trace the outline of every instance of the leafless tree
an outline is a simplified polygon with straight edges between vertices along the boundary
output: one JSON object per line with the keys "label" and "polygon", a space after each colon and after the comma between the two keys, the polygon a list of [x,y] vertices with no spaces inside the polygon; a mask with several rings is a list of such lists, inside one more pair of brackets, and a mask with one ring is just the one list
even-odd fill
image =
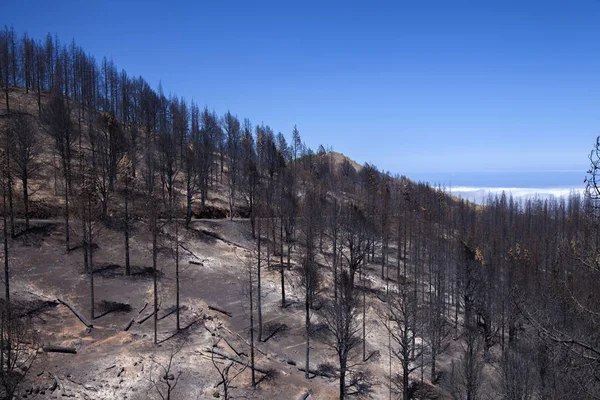
{"label": "leafless tree", "polygon": [[118,163],[118,176],[123,187],[124,207],[124,230],[125,252],[125,267],[126,275],[129,276],[131,272],[130,263],[130,245],[129,241],[130,235],[130,221],[129,208],[131,192],[135,189],[135,180],[133,174],[133,165],[127,154],[125,154]]}
{"label": "leafless tree", "polygon": [[[231,361],[223,367],[219,366],[220,362],[215,359],[215,353],[211,351],[211,360],[214,367],[217,371],[221,379],[221,380],[216,386],[223,386],[223,398],[227,400],[231,399],[231,395],[230,391],[232,382],[241,374],[248,368],[248,364],[243,365],[239,365]],[[219,343],[223,340],[219,335],[217,341],[213,344],[213,348],[219,347]]]}
{"label": "leafless tree", "polygon": [[351,367],[348,363],[354,355],[361,342],[360,335],[360,330],[358,300],[348,272],[344,270],[340,275],[339,289],[337,298],[331,299],[322,309],[321,315],[327,327],[329,334],[326,339],[326,343],[335,351],[338,359],[339,381],[339,397],[343,400],[346,394],[346,374]]}
{"label": "leafless tree", "polygon": [[3,307],[0,307],[0,337],[2,344],[0,351],[0,395],[5,399],[13,399],[17,394],[19,386],[23,383],[32,364],[36,358],[39,346],[38,338],[34,327],[31,320],[26,317],[20,317],[20,309],[6,302]]}
{"label": "leafless tree", "polygon": [[30,116],[22,112],[16,112],[11,118],[11,122],[12,140],[10,141],[12,158],[12,165],[14,173],[21,182],[22,187],[25,221],[25,230],[29,229],[29,222],[30,218],[29,207],[29,181],[33,174],[39,169],[40,165],[38,157],[41,152],[41,147],[39,139],[36,133],[34,122]]}
{"label": "leafless tree", "polygon": [[419,359],[421,355],[420,351],[414,351],[417,335],[423,325],[422,317],[419,313],[418,308],[414,305],[417,301],[416,294],[405,284],[399,284],[396,291],[390,291],[388,298],[388,319],[391,323],[387,326],[395,348],[391,351],[400,363],[402,370],[402,380],[401,384],[402,398],[406,400],[410,399],[410,382],[409,380],[411,373],[417,369],[415,361]]}
{"label": "leafless tree", "polygon": [[478,400],[482,398],[481,388],[483,381],[483,361],[481,355],[482,346],[481,339],[475,329],[470,328],[466,330],[462,353],[457,361],[452,361],[452,365],[450,373],[447,378],[446,384],[454,400]]}
{"label": "leafless tree", "polygon": [[318,206],[315,192],[310,188],[305,195],[303,206],[303,222],[302,227],[303,235],[304,253],[302,259],[302,269],[303,273],[301,282],[304,289],[305,301],[305,334],[306,338],[305,377],[309,380],[310,366],[310,352],[311,320],[312,308],[315,300],[319,281],[318,267],[316,261],[317,251],[315,242],[319,228],[318,219]]}
{"label": "leafless tree", "polygon": [[69,208],[69,198],[71,190],[72,174],[73,144],[76,138],[73,128],[69,109],[65,100],[62,94],[58,92],[53,92],[46,106],[43,108],[42,119],[47,127],[50,136],[54,139],[55,147],[61,159],[63,177],[65,182],[64,188],[65,208],[64,214],[65,218],[65,238],[67,251],[70,250]]}
{"label": "leafless tree", "polygon": [[228,111],[223,118],[223,124],[226,136],[226,145],[228,164],[228,183],[227,181],[228,193],[229,215],[231,221],[233,218],[235,202],[240,174],[241,131],[240,121]]}
{"label": "leafless tree", "polygon": [[150,381],[161,400],[170,400],[173,398],[175,390],[182,374],[182,371],[173,372],[175,365],[174,361],[183,348],[183,342],[178,342],[172,346],[165,360],[158,360],[155,354],[149,357],[153,365],[156,376],[151,377]]}

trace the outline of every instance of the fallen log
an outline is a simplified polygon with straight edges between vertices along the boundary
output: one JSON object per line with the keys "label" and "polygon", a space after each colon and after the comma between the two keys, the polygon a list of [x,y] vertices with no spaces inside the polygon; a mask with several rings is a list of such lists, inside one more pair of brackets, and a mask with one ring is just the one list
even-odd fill
{"label": "fallen log", "polygon": [[[158,317],[158,320],[161,320],[173,314],[177,311],[177,307],[175,306],[174,306],[167,309],[165,314],[161,316]],[[180,307],[180,311],[182,308],[183,307]]]}
{"label": "fallen log", "polygon": [[178,331],[175,332],[171,335],[166,338],[159,341],[159,344],[167,341],[184,331],[188,329],[194,325],[195,324],[203,320],[203,318],[198,318],[182,328]]}
{"label": "fallen log", "polygon": [[298,400],[304,400],[308,399],[311,395],[311,390],[309,389],[302,393],[297,399]]}
{"label": "fallen log", "polygon": [[59,298],[57,298],[58,302],[68,307],[75,316],[77,316],[80,321],[89,328],[92,328],[93,326],[82,314],[75,309],[68,303],[64,301]]}
{"label": "fallen log", "polygon": [[202,262],[193,260],[189,260],[189,264],[197,265],[200,266],[204,266],[204,264]]}
{"label": "fallen log", "polygon": [[235,352],[238,357],[244,356],[248,356],[244,353],[239,351],[223,336],[221,337],[230,348]]}
{"label": "fallen log", "polygon": [[131,327],[135,321],[135,319],[133,318],[124,326],[123,331],[127,332]]}
{"label": "fallen log", "polygon": [[216,311],[228,316],[228,317],[232,317],[232,313],[228,311],[227,311],[215,306],[210,305],[207,307],[211,310]]}
{"label": "fallen log", "polygon": [[77,352],[75,347],[67,347],[48,344],[44,344],[43,346],[42,344],[42,350],[47,353],[53,353],[51,352],[57,353],[76,354]]}
{"label": "fallen log", "polygon": [[[243,337],[238,333],[231,330],[224,326],[221,328],[225,330],[228,332],[233,335],[235,335],[249,346],[251,346],[249,342]],[[255,342],[254,349],[263,355],[266,356],[267,354],[258,348],[258,347]]]}
{"label": "fallen log", "polygon": [[58,378],[56,378],[56,376],[50,372],[49,373],[53,379],[53,381],[52,385],[48,388],[50,392],[54,392],[57,388],[60,389],[60,386]]}
{"label": "fallen log", "polygon": [[138,321],[139,326],[140,325],[142,324],[147,320],[154,315],[154,311],[144,317]]}
{"label": "fallen log", "polygon": [[138,316],[145,310],[148,305],[148,302],[146,302],[142,309],[138,312]]}
{"label": "fallen log", "polygon": [[[251,367],[249,363],[249,361],[244,361],[237,357],[229,355],[214,348],[206,348],[205,351],[221,357],[230,361],[232,361],[241,365]],[[269,371],[265,369],[258,367],[257,368],[255,364],[254,370],[263,374],[269,374]]]}
{"label": "fallen log", "polygon": [[[325,372],[316,371],[316,370],[309,369],[309,373],[314,375],[323,377],[337,379],[337,377],[336,375]],[[306,372],[306,369],[303,367],[299,367],[298,370],[302,372]]]}
{"label": "fallen log", "polygon": [[202,317],[195,320],[194,320],[187,325],[180,329],[180,332],[188,329],[197,323],[203,320],[204,318]]}

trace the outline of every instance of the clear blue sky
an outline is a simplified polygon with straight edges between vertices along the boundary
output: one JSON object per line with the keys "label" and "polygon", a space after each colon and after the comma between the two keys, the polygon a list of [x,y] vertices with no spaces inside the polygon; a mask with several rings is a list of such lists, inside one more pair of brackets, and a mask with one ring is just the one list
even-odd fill
{"label": "clear blue sky", "polygon": [[552,1],[400,1],[388,2],[268,1],[221,2],[171,1],[160,2],[14,1],[2,0],[0,22],[40,39],[49,31],[65,42],[74,40],[100,61],[105,54],[131,75],[141,75],[155,87],[160,80],[166,93],[176,94],[222,113],[229,110],[256,123],[263,122],[288,136],[296,123],[305,142],[315,149],[322,142],[360,162],[374,162],[382,169],[405,174],[418,173],[434,177],[436,172],[581,170],[583,175],[588,165],[587,156],[600,130],[600,0]]}

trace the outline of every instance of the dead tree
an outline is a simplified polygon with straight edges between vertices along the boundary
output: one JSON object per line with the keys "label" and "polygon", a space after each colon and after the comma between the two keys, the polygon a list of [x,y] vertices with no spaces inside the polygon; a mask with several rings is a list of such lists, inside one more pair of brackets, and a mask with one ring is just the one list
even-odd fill
{"label": "dead tree", "polygon": [[[80,202],[80,206],[83,231],[84,266],[87,267],[85,272],[89,273],[90,293],[90,318],[92,322],[95,317],[95,313],[94,309],[95,305],[94,268],[94,261],[93,257],[94,253],[93,239],[99,225],[95,223],[97,215],[97,202],[96,204],[97,195],[96,174],[93,168],[86,168],[81,179],[81,185],[79,189],[79,195],[76,199]],[[87,255],[87,261],[85,258]]]}
{"label": "dead tree", "polygon": [[257,260],[257,306],[258,328],[258,338],[259,342],[262,341],[262,333],[263,329],[262,318],[262,303],[261,270],[261,241],[262,243],[261,234],[261,218],[258,218],[257,227],[257,250],[256,254]]}
{"label": "dead tree", "polygon": [[62,167],[62,171],[65,185],[64,189],[65,207],[64,213],[65,221],[65,231],[66,251],[70,250],[69,208],[72,177],[72,164],[73,144],[76,138],[75,130],[73,128],[69,109],[63,95],[59,92],[53,92],[47,104],[43,109],[42,115],[42,119],[50,135],[54,140],[55,148],[60,157]]}
{"label": "dead tree", "polygon": [[301,283],[304,289],[305,299],[305,332],[306,338],[305,377],[309,380],[310,361],[311,316],[313,304],[316,296],[316,292],[318,284],[318,273],[316,261],[316,250],[315,241],[318,230],[318,225],[317,221],[319,217],[318,213],[319,209],[316,200],[315,194],[313,190],[308,190],[305,196],[305,200],[303,206],[303,227],[302,225],[304,248],[304,254],[302,260],[302,278]]}
{"label": "dead tree", "polygon": [[[224,367],[220,367],[218,362],[215,359],[215,351],[211,351],[211,361],[214,367],[217,371],[221,379],[221,381],[215,386],[217,387],[223,384],[223,399],[228,400],[231,398],[230,395],[231,383],[241,374],[245,371],[249,363],[243,364],[239,367],[237,366],[241,364],[231,361],[226,365]],[[218,340],[213,344],[213,348],[218,348],[219,344],[223,338],[219,336]],[[231,370],[233,368],[235,372],[232,375]]]}
{"label": "dead tree", "polygon": [[15,175],[21,182],[23,198],[25,222],[25,230],[29,229],[29,181],[31,177],[37,170],[39,166],[38,159],[41,149],[39,141],[36,134],[35,127],[31,117],[24,113],[20,112],[12,114],[11,123],[12,139],[10,143],[12,159],[12,168]]}
{"label": "dead tree", "polygon": [[251,383],[253,388],[256,387],[255,366],[255,352],[254,329],[254,312],[253,289],[254,284],[253,279],[253,272],[254,266],[252,265],[253,261],[252,258],[248,258],[245,263],[248,273],[249,302],[250,336],[250,356],[251,378]]}
{"label": "dead tree", "polygon": [[348,362],[357,348],[361,344],[359,318],[358,299],[354,289],[351,283],[351,279],[347,271],[343,271],[340,275],[339,290],[337,298],[335,298],[322,308],[322,317],[326,325],[329,334],[327,337],[326,342],[336,353],[338,359],[339,383],[339,396],[341,400],[345,399],[346,389],[346,383],[345,379],[349,368]]}
{"label": "dead tree", "polygon": [[483,363],[481,356],[482,343],[476,330],[468,327],[465,333],[465,341],[463,345],[463,352],[458,360],[452,362],[451,371],[446,382],[446,384],[454,400],[477,400],[481,399],[481,386],[483,382]]}
{"label": "dead tree", "polygon": [[181,371],[174,373],[172,371],[174,367],[174,360],[183,347],[183,343],[176,343],[170,350],[168,357],[163,361],[158,361],[155,355],[153,355],[149,358],[156,368],[153,369],[158,370],[157,376],[150,378],[150,380],[156,391],[162,400],[171,400],[176,387],[181,377],[182,373]]}
{"label": "dead tree", "polygon": [[125,267],[126,275],[129,276],[131,272],[130,263],[130,247],[129,245],[130,229],[129,203],[130,193],[134,188],[135,181],[133,173],[132,163],[126,153],[118,163],[118,172],[121,183],[123,187],[124,207],[124,229],[125,251]]}
{"label": "dead tree", "polygon": [[241,126],[237,117],[233,115],[228,111],[223,118],[223,124],[226,135],[226,144],[228,163],[228,179],[227,183],[228,193],[229,215],[230,220],[233,220],[235,202],[238,186],[240,171],[240,167],[241,133]]}
{"label": "dead tree", "polygon": [[158,343],[157,335],[158,327],[158,267],[157,263],[158,253],[158,237],[159,233],[158,216],[158,201],[151,195],[150,195],[147,202],[150,211],[149,222],[149,227],[152,238],[152,260],[153,282],[153,303],[154,343]]}
{"label": "dead tree", "polygon": [[[9,259],[8,237],[7,214],[7,185],[9,184],[6,172],[8,168],[6,157],[4,153],[0,153],[0,166],[2,169],[0,173],[2,196],[2,209],[3,231],[4,268],[5,299],[7,307],[10,303],[10,292]],[[0,368],[2,365],[0,362]]]}
{"label": "dead tree", "polygon": [[5,399],[14,399],[19,387],[24,381],[29,370],[37,355],[37,351],[39,347],[38,340],[33,324],[29,317],[17,317],[22,313],[6,302],[5,307],[0,308],[0,339],[2,343],[0,350],[0,396]]}
{"label": "dead tree", "polygon": [[396,292],[390,290],[388,305],[388,318],[391,323],[387,326],[393,342],[392,352],[399,362],[402,369],[401,391],[403,400],[407,400],[410,398],[409,387],[409,383],[410,374],[417,368],[413,362],[420,358],[421,352],[414,352],[414,345],[417,333],[420,329],[421,325],[421,319],[417,312],[417,308],[415,304],[417,300],[416,295],[413,291],[404,284],[399,284]]}

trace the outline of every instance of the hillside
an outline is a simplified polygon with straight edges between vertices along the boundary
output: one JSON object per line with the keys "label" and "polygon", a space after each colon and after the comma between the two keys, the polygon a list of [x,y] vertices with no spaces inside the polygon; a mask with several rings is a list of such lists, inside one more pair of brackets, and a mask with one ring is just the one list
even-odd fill
{"label": "hillside", "polygon": [[0,116],[4,244],[4,298],[0,316],[2,340],[0,386],[6,398],[243,398],[319,399],[352,398],[454,399],[503,398],[593,398],[600,388],[596,369],[600,346],[597,319],[600,298],[594,282],[600,270],[600,230],[593,212],[597,198],[574,195],[564,200],[516,200],[503,194],[478,207],[424,184],[380,172],[375,165],[360,165],[339,153],[310,150],[295,127],[290,141],[263,123],[255,126],[228,112],[222,116],[149,87],[145,80],[117,74],[115,65],[105,65],[101,83],[96,62],[79,52],[72,63],[65,49],[64,58],[48,57],[55,71],[37,79],[2,79],[6,103]]}
{"label": "hillside", "polygon": [[[95,398],[144,398],[156,394],[151,381],[158,378],[158,365],[152,360],[164,360],[174,348],[181,349],[174,358],[174,367],[182,378],[177,387],[178,398],[210,397],[221,389],[213,387],[220,379],[209,352],[217,337],[223,337],[218,350],[233,357],[248,353],[248,266],[256,267],[257,240],[252,238],[250,219],[193,219],[188,227],[179,231],[181,330],[177,333],[174,310],[175,298],[174,223],[164,223],[158,236],[157,270],[158,280],[158,345],[153,344],[152,238],[145,213],[143,193],[132,193],[130,239],[131,276],[125,276],[123,230],[118,221],[123,215],[123,199],[114,197],[106,215],[93,222],[94,292],[95,316],[90,320],[90,277],[84,269],[85,246],[81,246],[80,215],[76,209],[71,217],[70,248],[65,254],[63,185],[48,129],[38,117],[34,95],[13,88],[10,94],[15,109],[30,116],[35,123],[37,139],[45,145],[38,155],[41,162],[29,182],[31,188],[30,229],[24,229],[22,198],[15,184],[13,210],[17,234],[10,247],[12,301],[34,318],[39,343],[76,348],[76,354],[45,353],[34,362],[22,391],[42,398],[62,395]],[[280,253],[270,246],[285,238],[272,239],[267,231],[261,241],[268,250],[262,256],[262,320],[265,340],[256,343],[256,363],[259,370],[274,375],[251,390],[248,368],[236,379],[234,392],[257,398],[272,397],[285,398],[292,393],[302,394],[309,390],[313,398],[335,398],[336,388],[334,353],[328,346],[318,309],[312,312],[311,369],[322,371],[311,373],[314,379],[306,380],[300,366],[304,366],[305,340],[302,259],[306,249],[299,233],[291,250],[291,263],[285,267],[286,307],[280,308]],[[387,333],[379,321],[388,288],[396,279],[390,277],[388,282],[378,277],[378,256],[360,269],[368,278],[364,301],[367,307],[365,352],[369,359],[360,369],[359,389],[373,398],[384,398],[387,392],[384,376],[390,366],[385,346]],[[362,167],[337,152],[300,159],[297,168],[329,168],[333,171],[345,171],[344,164],[352,166],[353,174],[346,176],[348,185],[355,185]],[[227,186],[215,180],[204,207],[194,202],[195,216],[208,208],[215,217],[227,215]],[[324,253],[314,261],[319,270],[321,291],[331,287],[330,246],[325,244]],[[59,299],[87,317],[94,328],[88,329]],[[185,194],[184,177],[181,173],[177,175],[176,191]],[[355,197],[348,188],[341,200],[348,201]],[[58,188],[53,187],[53,170],[58,170]],[[387,263],[396,264],[390,248]],[[185,195],[176,197],[183,210]],[[298,193],[309,190],[299,183]],[[44,94],[42,104],[49,100]]]}

